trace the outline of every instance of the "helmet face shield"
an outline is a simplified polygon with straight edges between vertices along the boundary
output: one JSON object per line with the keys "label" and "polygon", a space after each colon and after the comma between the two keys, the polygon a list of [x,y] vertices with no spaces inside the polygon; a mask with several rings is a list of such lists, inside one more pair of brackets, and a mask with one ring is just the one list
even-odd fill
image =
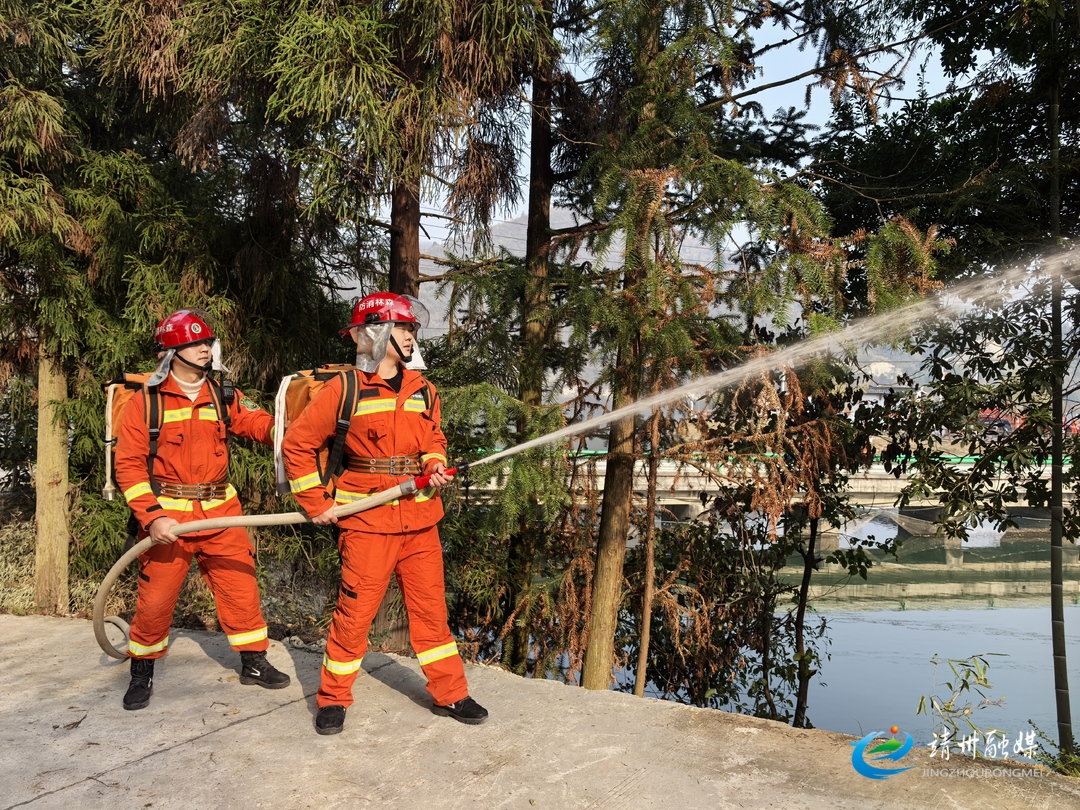
{"label": "helmet face shield", "polygon": [[355,365],[360,369],[368,373],[374,373],[386,355],[387,349],[394,323],[390,322],[374,323],[352,327],[356,338],[357,347]]}
{"label": "helmet face shield", "polygon": [[399,297],[408,301],[411,317],[411,321],[407,320],[404,322],[412,322],[417,324],[415,334],[419,334],[420,329],[427,328],[430,322],[430,315],[427,309],[417,298],[407,295],[403,295]]}
{"label": "helmet face shield", "polygon": [[[412,324],[414,336],[419,336],[420,329],[429,326],[430,315],[426,307],[416,298],[412,296],[380,292],[371,294],[357,301],[353,308],[351,323],[340,331],[343,336],[352,333],[357,343],[356,367],[368,373],[374,373],[385,357],[394,325]],[[413,358],[419,354],[414,348]]]}

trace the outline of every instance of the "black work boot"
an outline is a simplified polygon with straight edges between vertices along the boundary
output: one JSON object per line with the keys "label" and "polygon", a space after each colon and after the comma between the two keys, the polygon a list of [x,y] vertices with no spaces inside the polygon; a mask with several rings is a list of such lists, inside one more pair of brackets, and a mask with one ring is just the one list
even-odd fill
{"label": "black work boot", "polygon": [[338,705],[328,705],[320,708],[316,716],[315,725],[317,733],[321,735],[332,735],[342,732],[346,711],[345,707]]}
{"label": "black work boot", "polygon": [[129,686],[123,698],[123,707],[127,710],[136,710],[144,708],[149,704],[153,690],[152,685],[153,681],[154,659],[132,658],[130,666],[131,678]]}
{"label": "black work boot", "polygon": [[246,651],[240,653],[242,665],[240,680],[241,684],[248,685],[257,685],[270,689],[279,689],[287,687],[290,683],[290,677],[274,668],[267,660],[265,651],[254,652]]}
{"label": "black work boot", "polygon": [[488,712],[474,700],[468,696],[454,703],[442,706],[436,704],[432,706],[432,710],[436,715],[447,716],[466,724],[475,725],[483,723],[488,718]]}

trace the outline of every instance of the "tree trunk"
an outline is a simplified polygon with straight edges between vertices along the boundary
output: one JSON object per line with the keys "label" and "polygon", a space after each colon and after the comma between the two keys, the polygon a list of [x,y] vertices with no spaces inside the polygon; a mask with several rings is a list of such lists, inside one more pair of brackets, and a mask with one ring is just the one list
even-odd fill
{"label": "tree trunk", "polygon": [[[394,182],[391,200],[391,227],[388,282],[389,292],[417,296],[419,292],[419,244],[420,222],[419,184],[399,179]],[[378,638],[400,639],[407,636],[408,616],[393,616],[392,606],[395,596],[395,589],[389,587],[371,627],[371,633]]]}
{"label": "tree trunk", "polygon": [[[524,343],[521,365],[521,398],[527,410],[536,409],[541,403],[546,363],[545,353],[546,317],[548,306],[547,276],[551,240],[550,227],[551,196],[554,183],[551,162],[552,144],[551,121],[551,68],[549,62],[535,72],[532,79],[533,91],[530,149],[530,177],[526,242],[526,274],[522,315]],[[551,0],[543,0],[544,11],[550,15]]]}
{"label": "tree trunk", "polygon": [[[1051,528],[1051,599],[1052,649],[1059,746],[1063,754],[1071,754],[1074,747],[1066,656],[1066,642],[1063,589],[1063,468],[1064,452],[1063,429],[1063,374],[1065,370],[1062,343],[1062,276],[1060,264],[1055,263],[1052,270],[1051,355],[1055,365],[1051,394],[1052,407]],[[1050,220],[1053,249],[1058,249],[1060,241],[1060,126],[1059,117],[1060,75],[1057,57],[1057,20],[1052,23],[1055,77],[1051,85],[1050,122]]]}
{"label": "tree trunk", "polygon": [[[634,464],[633,444],[635,417],[629,416],[612,423],[610,430],[600,524],[598,532],[596,563],[593,584],[592,607],[587,630],[587,644],[581,684],[588,689],[609,689],[614,661],[614,639],[617,627],[618,610],[622,600],[623,572],[632,501]],[[613,407],[617,408],[631,401],[631,393],[620,387],[614,396]],[[616,380],[628,380],[633,376],[629,364],[617,363]]]}
{"label": "tree trunk", "polygon": [[639,626],[639,651],[635,675],[634,696],[643,697],[648,677],[648,657],[651,629],[651,612],[655,588],[655,548],[656,494],[659,453],[659,428],[660,410],[655,408],[650,425],[650,455],[648,465],[648,484],[646,508],[646,529],[644,550],[644,588]]}
{"label": "tree trunk", "polygon": [[60,364],[42,348],[39,352],[38,385],[38,431],[35,484],[36,494],[36,535],[35,604],[38,612],[50,614],[66,614],[69,609],[69,588],[68,561],[70,537],[68,519],[68,425],[58,416],[67,398],[67,381]]}
{"label": "tree trunk", "polygon": [[[394,182],[391,198],[390,242],[388,284],[389,292],[417,297],[419,293],[419,244],[420,222],[419,183],[399,179]],[[408,636],[408,617],[404,615],[392,618],[392,603],[395,597],[394,589],[388,588],[370,631],[378,637],[398,639]]]}
{"label": "tree trunk", "polygon": [[[1066,657],[1066,643],[1063,586],[1063,423],[1063,398],[1061,368],[1059,364],[1055,369],[1051,394],[1053,415],[1052,436],[1050,555],[1052,643],[1057,721],[1060,747],[1063,753],[1071,753],[1074,743],[1071,728],[1071,714]],[[1054,268],[1051,323],[1053,359],[1060,363],[1062,350],[1061,311],[1062,282],[1060,268]]]}
{"label": "tree trunk", "polygon": [[[587,630],[587,645],[581,685],[589,689],[607,689],[610,685],[614,660],[614,640],[621,601],[627,535],[629,531],[633,491],[635,418],[631,416],[612,423],[610,429],[601,518],[598,532],[596,565],[594,574],[592,608]],[[663,10],[655,4],[645,7],[639,22],[640,49],[633,68],[634,84],[646,87],[652,80],[657,56],[660,50],[660,34]],[[640,376],[642,351],[639,344],[619,347],[613,378],[613,409],[634,401],[637,392],[634,381]],[[640,267],[647,265],[651,258],[642,254],[637,275],[628,273],[624,280],[623,290],[635,290],[640,280]],[[641,126],[656,116],[652,105],[647,105],[637,112]],[[650,250],[647,239],[639,239],[637,246],[631,247],[627,233],[627,250],[636,250],[644,254]]]}
{"label": "tree trunk", "polygon": [[369,642],[373,648],[383,652],[390,652],[407,655],[411,650],[407,612],[400,598],[400,586],[396,577],[392,578],[369,631]]}
{"label": "tree trunk", "polygon": [[762,642],[761,655],[761,694],[768,709],[768,714],[763,716],[760,712],[760,703],[757,707],[756,715],[776,720],[779,716],[771,690],[769,676],[772,667],[771,658],[772,653],[771,644],[772,640],[773,618],[775,611],[775,594],[770,591],[770,586],[766,585],[767,593],[762,605],[762,612],[760,617]]}
{"label": "tree trunk", "polygon": [[394,182],[391,198],[391,228],[389,262],[389,292],[417,296],[419,292],[419,245],[420,223],[419,182],[399,179]]}
{"label": "tree trunk", "polygon": [[[552,163],[550,62],[545,62],[534,71],[530,151],[530,177],[526,242],[526,275],[521,312],[523,341],[520,364],[520,396],[526,413],[518,422],[518,436],[523,442],[531,413],[541,405],[546,364],[545,339],[547,328],[545,314],[548,308],[547,276],[550,247],[550,210],[553,181]],[[532,583],[539,540],[534,523],[528,515],[519,520],[518,530],[510,537],[508,599],[509,610],[513,611]],[[529,626],[515,626],[507,636],[503,662],[514,671],[524,675],[529,653]],[[544,0],[543,9],[550,16],[551,0]]]}
{"label": "tree trunk", "polygon": [[798,728],[805,728],[809,684],[816,671],[811,669],[809,660],[806,656],[805,633],[805,616],[812,573],[816,565],[816,544],[819,518],[811,518],[809,522],[809,536],[806,548],[802,554],[804,569],[799,592],[794,630],[795,634],[797,669],[797,697],[792,725]]}

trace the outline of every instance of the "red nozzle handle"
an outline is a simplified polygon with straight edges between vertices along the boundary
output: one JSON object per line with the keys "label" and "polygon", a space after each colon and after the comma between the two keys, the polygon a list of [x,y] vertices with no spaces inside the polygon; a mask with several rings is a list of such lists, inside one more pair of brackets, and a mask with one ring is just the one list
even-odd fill
{"label": "red nozzle handle", "polygon": [[[428,487],[430,483],[431,475],[420,475],[413,479],[418,491]],[[447,476],[454,476],[458,471],[456,467],[453,468],[444,468],[440,473]]]}

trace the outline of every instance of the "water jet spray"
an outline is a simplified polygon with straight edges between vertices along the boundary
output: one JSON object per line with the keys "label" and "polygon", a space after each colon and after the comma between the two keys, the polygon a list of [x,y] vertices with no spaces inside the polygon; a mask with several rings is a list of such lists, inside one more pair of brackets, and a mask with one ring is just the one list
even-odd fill
{"label": "water jet spray", "polygon": [[[862,319],[839,330],[818,336],[750,360],[720,372],[689,381],[675,388],[648,396],[602,414],[475,460],[457,462],[455,467],[446,469],[445,475],[466,474],[470,468],[493,463],[566,438],[584,433],[631,415],[650,412],[654,408],[684,398],[695,398],[727,387],[751,375],[764,373],[780,365],[798,367],[820,354],[853,344],[864,343],[907,328],[926,319],[944,307],[937,299],[926,298],[888,312]],[[118,560],[101,584],[94,605],[94,629],[98,643],[107,654],[115,658],[126,658],[127,622],[115,616],[104,617],[105,603],[115,581],[131,562],[150,547],[151,541],[147,539],[134,546]],[[262,526],[295,524],[309,521],[301,512],[271,515],[253,515],[200,521],[179,525],[175,533],[184,534],[229,526]],[[1031,270],[1026,266],[1013,269],[1001,275],[978,279],[942,293],[972,300],[985,299],[996,293],[1003,284],[1022,281]],[[419,476],[375,495],[335,509],[335,514],[340,518],[408,496],[427,486],[429,476]],[[1074,250],[1066,250],[1044,262],[1056,272],[1071,263]],[[105,635],[104,623],[111,623],[125,632],[124,647],[114,646]],[[957,308],[946,304],[945,309]]]}

